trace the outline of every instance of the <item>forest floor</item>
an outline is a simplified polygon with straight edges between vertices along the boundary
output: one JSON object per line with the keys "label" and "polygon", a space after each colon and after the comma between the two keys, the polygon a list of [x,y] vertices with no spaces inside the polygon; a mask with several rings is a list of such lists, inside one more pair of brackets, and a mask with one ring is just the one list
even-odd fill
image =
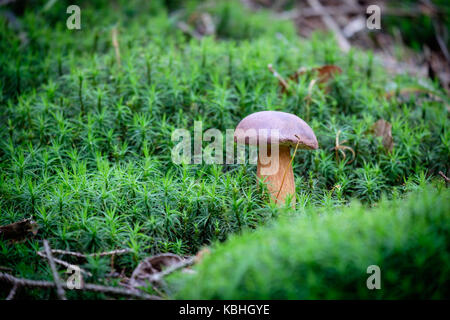
{"label": "forest floor", "polygon": [[[191,2],[183,8],[168,8],[160,2],[81,1],[81,31],[66,28],[68,1],[49,1],[49,6],[1,6],[0,25],[0,232],[0,298],[45,299],[61,298],[61,294],[72,299],[197,297],[202,298],[378,298],[449,297],[449,194],[447,190],[450,158],[449,96],[442,78],[425,59],[426,73],[409,72],[405,51],[416,57],[423,54],[412,47],[399,47],[397,42],[384,48],[394,62],[407,68],[394,70],[379,56],[379,48],[362,47],[349,37],[350,47],[344,51],[333,30],[313,30],[304,36],[301,18],[277,17],[296,8],[255,8],[253,2]],[[297,114],[309,124],[319,141],[319,150],[298,150],[293,163],[296,189],[296,206],[276,206],[257,179],[254,164],[175,164],[171,154],[178,141],[171,139],[175,129],[185,129],[194,135],[194,122],[201,121],[202,129],[233,130],[243,117],[261,110],[276,110]],[[366,269],[371,260],[387,273],[387,285],[403,283],[395,289],[370,296],[365,290]],[[83,290],[68,290],[66,282],[68,268],[79,267],[87,284]],[[328,65],[340,71],[330,75],[319,68]],[[376,37],[395,39],[395,33],[378,32]],[[188,282],[211,278],[217,279],[193,286]],[[184,268],[166,283],[165,274]],[[437,47],[430,46],[429,54],[444,55]],[[49,289],[62,279],[62,290]],[[135,288],[150,280],[144,291]],[[235,271],[232,278],[222,267]],[[211,143],[203,139],[203,150]],[[20,282],[10,276],[31,281]]]}

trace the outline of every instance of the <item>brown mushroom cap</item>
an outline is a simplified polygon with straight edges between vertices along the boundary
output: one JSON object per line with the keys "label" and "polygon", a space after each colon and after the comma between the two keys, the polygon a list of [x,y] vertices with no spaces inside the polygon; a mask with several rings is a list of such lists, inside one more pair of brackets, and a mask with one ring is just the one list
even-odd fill
{"label": "brown mushroom cap", "polygon": [[[271,130],[279,130],[279,145],[294,146],[299,142],[299,148],[304,149],[318,149],[318,143],[315,135],[312,129],[305,121],[293,114],[277,111],[262,111],[251,114],[243,119],[237,126],[235,131],[234,140],[237,142],[245,141],[245,144],[254,144],[251,138],[256,138],[257,144],[264,143],[272,144],[272,137]],[[260,129],[267,129],[267,135],[262,135]]]}

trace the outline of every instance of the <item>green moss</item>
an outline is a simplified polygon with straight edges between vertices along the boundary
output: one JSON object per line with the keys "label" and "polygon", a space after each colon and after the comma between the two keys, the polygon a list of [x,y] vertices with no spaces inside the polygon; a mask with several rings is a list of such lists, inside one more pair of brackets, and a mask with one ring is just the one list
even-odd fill
{"label": "green moss", "polygon": [[[446,189],[439,190],[424,189],[411,195],[407,200],[383,201],[370,210],[358,203],[352,203],[348,208],[331,210],[310,209],[300,217],[284,219],[278,223],[241,236],[234,236],[225,243],[214,247],[213,252],[194,268],[196,275],[179,274],[171,278],[176,298],[189,299],[415,299],[448,299],[450,295],[450,256],[449,252],[450,234],[450,192]],[[365,282],[373,272],[367,273],[369,265],[378,265],[381,272],[381,290],[369,290]]]}
{"label": "green moss", "polygon": [[[0,65],[0,226],[32,215],[41,227],[37,236],[27,242],[13,245],[0,240],[0,265],[14,270],[17,276],[52,279],[47,266],[35,253],[42,239],[48,238],[54,248],[85,252],[95,252],[126,247],[132,248],[132,254],[117,257],[116,266],[130,272],[143,257],[160,252],[193,254],[203,245],[226,240],[229,235],[248,229],[255,229],[280,215],[301,213],[306,208],[331,208],[341,206],[356,198],[367,204],[375,204],[381,197],[396,198],[413,189],[440,170],[445,171],[450,161],[450,135],[446,97],[433,84],[425,83],[441,100],[433,100],[423,95],[419,99],[385,98],[385,91],[419,84],[419,80],[407,77],[390,77],[372,55],[355,49],[347,56],[340,52],[332,36],[318,33],[309,40],[297,38],[293,24],[287,21],[267,21],[270,14],[264,11],[254,13],[226,2],[204,7],[192,2],[178,15],[172,12],[178,7],[175,0],[169,9],[162,1],[117,1],[120,11],[108,1],[81,1],[82,30],[66,30],[64,8],[68,2],[58,1],[47,11],[32,3],[20,17],[22,31],[27,34],[28,43],[20,41],[20,32],[7,27],[4,15],[0,16]],[[193,121],[203,120],[203,128],[233,129],[244,116],[259,110],[280,110],[293,113],[305,119],[309,109],[309,123],[318,137],[320,149],[314,152],[298,151],[294,164],[298,199],[296,210],[274,207],[256,184],[256,167],[248,164],[178,166],[171,161],[171,135],[174,129],[183,128],[193,131]],[[267,69],[269,62],[286,77],[300,66],[311,67],[334,62],[344,70],[333,82],[328,93],[315,89],[309,108],[304,100],[308,92],[309,79],[301,78],[292,95],[282,95],[276,80]],[[209,11],[216,24],[218,34],[198,40],[183,33],[176,25],[179,20],[188,21],[192,13]],[[371,126],[380,117],[392,122],[395,147],[393,153],[386,153],[379,140],[370,133]],[[336,161],[333,149],[338,129],[345,143],[357,152],[353,163]],[[111,39],[112,27],[117,27],[121,61],[118,65]]]}

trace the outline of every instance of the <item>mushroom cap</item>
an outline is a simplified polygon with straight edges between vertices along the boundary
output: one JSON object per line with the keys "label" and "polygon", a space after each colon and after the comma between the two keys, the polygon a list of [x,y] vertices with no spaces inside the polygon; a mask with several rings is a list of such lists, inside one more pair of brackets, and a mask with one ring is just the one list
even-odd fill
{"label": "mushroom cap", "polygon": [[299,142],[298,148],[305,149],[318,149],[318,143],[315,134],[309,125],[303,120],[297,116],[289,113],[277,111],[261,111],[249,115],[240,121],[235,131],[234,138],[235,142],[240,142],[244,141],[245,144],[249,144],[272,143],[277,143],[274,130],[278,130],[279,137],[278,144],[285,146],[294,146]]}

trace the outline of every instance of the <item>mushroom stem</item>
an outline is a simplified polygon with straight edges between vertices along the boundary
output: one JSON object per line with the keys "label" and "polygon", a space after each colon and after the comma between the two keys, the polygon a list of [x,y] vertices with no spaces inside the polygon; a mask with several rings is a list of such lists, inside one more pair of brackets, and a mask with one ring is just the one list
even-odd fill
{"label": "mushroom stem", "polygon": [[[283,205],[288,194],[292,196],[291,205],[294,206],[296,201],[295,196],[295,184],[293,170],[291,162],[290,147],[288,146],[279,146],[279,156],[271,158],[271,149],[267,149],[267,155],[265,155],[260,152],[258,157],[257,170],[257,176],[267,183],[268,190],[275,202],[279,205]],[[278,169],[273,175],[263,175],[260,170],[277,164],[270,161],[278,162]],[[284,176],[284,182],[282,181]]]}

